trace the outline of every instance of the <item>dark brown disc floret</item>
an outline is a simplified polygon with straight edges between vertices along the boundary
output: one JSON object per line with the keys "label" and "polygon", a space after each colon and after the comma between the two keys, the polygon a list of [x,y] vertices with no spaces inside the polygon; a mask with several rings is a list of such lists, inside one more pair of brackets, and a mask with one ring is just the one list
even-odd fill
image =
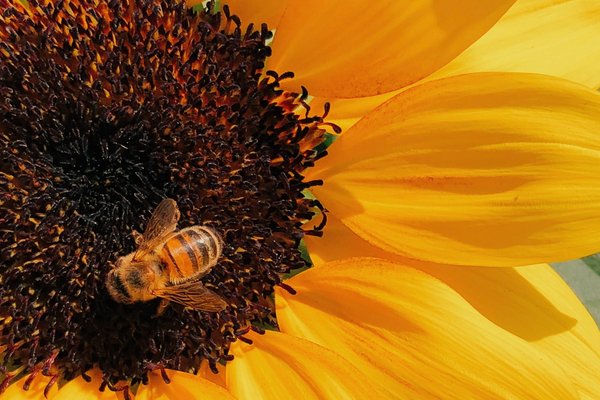
{"label": "dark brown disc floret", "polygon": [[[18,0],[0,0],[0,349],[4,350],[0,365],[5,387],[17,372],[69,380],[96,366],[103,371],[105,383],[146,381],[148,370],[164,367],[194,373],[205,359],[213,369],[231,359],[228,346],[251,327],[276,326],[272,295],[274,286],[281,284],[282,275],[308,265],[297,247],[306,232],[302,225],[319,211],[320,203],[305,196],[305,190],[320,181],[306,182],[302,172],[324,153],[314,149],[324,140],[323,116],[308,116],[305,94],[288,93],[279,88],[280,81],[291,75],[263,71],[271,33],[266,26],[242,28],[239,19],[227,11],[189,10],[182,1],[112,0],[28,0],[26,7]],[[225,299],[230,306],[220,313],[203,313],[172,304],[162,316],[156,318],[157,301],[124,305],[112,301],[105,288],[104,280],[115,259],[134,250],[132,229],[142,231],[154,207],[165,197],[176,199],[182,214],[179,226],[209,225],[219,232],[225,241],[223,257],[202,283]],[[320,235],[322,224],[307,233]]]}

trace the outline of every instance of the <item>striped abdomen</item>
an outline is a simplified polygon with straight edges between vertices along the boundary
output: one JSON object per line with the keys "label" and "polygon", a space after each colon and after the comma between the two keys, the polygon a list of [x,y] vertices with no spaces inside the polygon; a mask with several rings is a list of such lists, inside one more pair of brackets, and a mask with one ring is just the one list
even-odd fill
{"label": "striped abdomen", "polygon": [[207,273],[216,263],[221,254],[222,248],[222,241],[218,234],[213,230],[207,227],[201,226],[192,226],[175,233],[164,244],[159,255],[168,273],[170,282],[177,283]]}

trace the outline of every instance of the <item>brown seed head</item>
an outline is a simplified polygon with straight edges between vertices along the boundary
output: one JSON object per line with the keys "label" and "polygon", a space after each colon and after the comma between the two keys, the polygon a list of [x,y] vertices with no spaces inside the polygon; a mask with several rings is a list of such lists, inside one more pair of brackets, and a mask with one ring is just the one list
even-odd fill
{"label": "brown seed head", "polygon": [[[318,182],[305,182],[302,172],[321,155],[313,148],[323,140],[323,118],[294,114],[306,96],[281,91],[278,84],[283,77],[262,71],[270,49],[264,43],[271,35],[266,26],[242,28],[238,18],[227,13],[193,12],[182,1],[110,0],[30,0],[27,8],[18,0],[0,0],[0,346],[6,346],[2,367],[26,366],[26,373],[38,373],[70,379],[97,365],[103,370],[107,385],[119,380],[146,381],[148,370],[157,366],[195,372],[204,358],[212,365],[229,360],[228,345],[253,324],[277,325],[271,296],[283,273],[307,266],[298,249],[303,222],[313,216],[318,202],[305,198],[301,191]],[[182,212],[180,228],[196,224],[209,225],[221,233],[225,244],[222,259],[202,282],[231,304],[223,313],[203,313],[172,305],[161,318],[153,318],[157,303],[116,304],[106,292],[104,281],[112,262],[135,249],[131,229],[142,230],[152,210],[164,196],[176,199]],[[322,225],[309,233],[319,235]]]}

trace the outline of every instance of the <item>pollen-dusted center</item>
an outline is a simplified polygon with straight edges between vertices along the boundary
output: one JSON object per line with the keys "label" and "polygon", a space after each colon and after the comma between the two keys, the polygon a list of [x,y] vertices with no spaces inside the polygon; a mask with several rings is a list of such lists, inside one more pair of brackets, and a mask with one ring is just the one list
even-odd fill
{"label": "pollen-dusted center", "polygon": [[[5,385],[20,374],[42,374],[69,380],[98,365],[109,385],[119,380],[145,381],[149,370],[160,366],[194,373],[204,359],[213,367],[230,359],[229,344],[253,326],[276,325],[272,294],[282,275],[307,264],[297,247],[305,233],[318,235],[322,225],[306,233],[301,226],[317,212],[318,202],[304,197],[303,190],[319,182],[305,182],[302,173],[320,155],[313,149],[323,140],[323,118],[293,113],[304,105],[305,96],[281,91],[278,84],[285,76],[261,70],[270,51],[265,42],[271,35],[266,27],[242,29],[238,18],[227,13],[194,12],[181,1],[112,0],[40,1],[0,0],[0,349],[4,350],[0,365]],[[202,312],[171,302],[162,315],[156,316],[158,300],[128,304],[116,303],[106,291],[106,277],[117,259],[136,249],[131,230],[143,231],[153,209],[165,198],[175,199],[181,213],[178,229],[196,225],[209,226],[223,239],[222,255],[201,283],[228,304],[222,312]]]}

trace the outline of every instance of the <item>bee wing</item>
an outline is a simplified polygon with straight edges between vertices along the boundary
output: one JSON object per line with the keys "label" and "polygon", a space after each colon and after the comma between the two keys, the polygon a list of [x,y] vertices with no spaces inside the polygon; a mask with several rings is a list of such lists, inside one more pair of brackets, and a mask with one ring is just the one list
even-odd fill
{"label": "bee wing", "polygon": [[158,289],[154,289],[152,292],[155,296],[166,299],[170,301],[175,302],[196,310],[213,312],[217,312],[222,310],[228,305],[222,298],[207,288],[199,281],[189,281],[183,283]]}
{"label": "bee wing", "polygon": [[142,240],[133,258],[134,260],[142,257],[162,242],[165,238],[168,235],[175,231],[177,223],[180,217],[180,212],[174,199],[166,198],[156,208],[147,224],[146,228],[142,236]]}

